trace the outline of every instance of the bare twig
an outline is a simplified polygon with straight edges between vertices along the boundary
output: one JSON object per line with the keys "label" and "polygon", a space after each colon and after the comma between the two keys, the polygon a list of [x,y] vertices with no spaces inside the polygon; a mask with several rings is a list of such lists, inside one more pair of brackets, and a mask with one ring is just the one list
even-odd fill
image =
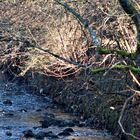
{"label": "bare twig", "polygon": [[129,72],[133,79],[136,84],[140,87],[140,83],[137,79],[135,75],[133,74],[131,70],[129,70]]}
{"label": "bare twig", "polygon": [[35,45],[34,48],[44,52],[45,53],[47,53],[56,58],[63,61],[76,66],[78,67],[82,67],[85,68],[90,67],[91,64],[87,65],[78,63],[74,61],[69,60],[56,54],[55,54],[48,49],[44,49],[40,47],[40,46],[33,35],[30,29],[29,28],[28,26],[27,28],[31,36],[35,42],[36,43],[36,47]]}
{"label": "bare twig", "polygon": [[134,89],[128,86],[129,89],[134,92],[139,96],[140,96],[140,91]]}
{"label": "bare twig", "polygon": [[[128,86],[129,89],[134,92],[134,94],[127,98],[123,106],[120,116],[118,121],[119,125],[120,126],[122,131],[125,135],[130,136],[135,139],[138,140],[140,140],[140,138],[139,138],[134,135],[130,133],[127,133],[124,129],[123,124],[121,122],[122,119],[124,114],[125,109],[129,101],[133,99],[136,95],[140,96],[140,91],[134,89]],[[133,71],[129,70],[130,74],[135,82],[139,85],[137,86],[140,86],[140,84],[136,77],[135,76],[132,72]]]}
{"label": "bare twig", "polygon": [[108,75],[106,74],[116,66],[122,62],[117,62],[111,66],[103,75],[103,76]]}
{"label": "bare twig", "polygon": [[136,93],[134,94],[128,98],[126,100],[121,111],[121,112],[118,122],[121,129],[124,134],[133,138],[137,140],[140,140],[140,138],[139,138],[136,136],[130,133],[126,132],[124,128],[122,123],[121,122],[122,119],[127,105],[129,101],[133,99],[136,95],[138,93]]}

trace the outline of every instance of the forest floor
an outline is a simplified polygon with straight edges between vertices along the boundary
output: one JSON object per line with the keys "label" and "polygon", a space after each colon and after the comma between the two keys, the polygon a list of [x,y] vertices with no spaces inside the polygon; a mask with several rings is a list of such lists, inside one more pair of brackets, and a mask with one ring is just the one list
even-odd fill
{"label": "forest floor", "polygon": [[[139,55],[136,59],[117,54],[118,51],[108,53],[106,51],[98,53],[96,44],[93,43],[88,32],[79,21],[62,6],[52,0],[26,1],[28,0],[10,1],[0,1],[0,54],[1,70],[6,73],[20,79],[23,77],[25,83],[35,92],[41,94],[50,96],[58,103],[64,106],[66,111],[71,112],[86,119],[87,123],[93,127],[106,129],[117,135],[121,135],[124,126],[126,132],[135,136],[140,137],[139,87],[139,74],[134,72],[139,71]],[[83,18],[87,20],[91,28],[97,33],[97,38],[101,39],[101,47],[105,49],[114,50],[122,50],[132,54],[136,49],[137,43],[135,29],[132,21],[124,12],[117,1],[105,1],[101,0],[95,1],[90,0],[86,1],[65,1],[70,6],[83,16]],[[135,1],[135,5],[139,8],[139,1]],[[120,127],[118,122],[119,120],[124,125]]]}

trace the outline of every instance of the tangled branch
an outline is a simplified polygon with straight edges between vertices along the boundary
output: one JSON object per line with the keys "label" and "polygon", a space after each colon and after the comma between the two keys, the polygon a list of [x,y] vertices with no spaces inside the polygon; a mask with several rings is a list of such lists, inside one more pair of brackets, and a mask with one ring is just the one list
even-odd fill
{"label": "tangled branch", "polygon": [[[124,134],[133,138],[137,140],[140,140],[140,138],[130,133],[126,132],[121,121],[123,117],[126,107],[129,101],[131,101],[134,97],[138,95],[139,97],[140,95],[140,91],[134,90],[133,88],[129,87],[132,92],[133,90],[134,94],[127,98],[122,108],[120,116],[118,122],[121,129]],[[139,87],[140,85],[140,84],[137,79],[132,72],[133,71],[129,71],[131,76],[132,76],[132,78],[136,83]]]}
{"label": "tangled branch", "polygon": [[139,138],[134,135],[130,133],[126,132],[121,121],[123,117],[126,107],[129,101],[130,101],[135,97],[137,93],[134,94],[128,98],[126,100],[121,111],[121,112],[118,122],[121,129],[124,134],[133,138],[137,140],[140,140],[140,138]]}

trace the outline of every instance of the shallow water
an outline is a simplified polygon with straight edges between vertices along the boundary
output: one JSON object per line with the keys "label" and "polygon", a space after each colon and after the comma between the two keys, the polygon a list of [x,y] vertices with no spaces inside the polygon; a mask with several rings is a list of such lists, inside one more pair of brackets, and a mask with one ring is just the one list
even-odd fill
{"label": "shallow water", "polygon": [[[40,122],[44,120],[46,113],[49,114],[54,115],[56,120],[72,120],[79,119],[75,117],[63,112],[63,111],[54,105],[51,99],[40,96],[35,95],[27,92],[23,86],[19,86],[13,83],[7,83],[1,82],[0,85],[0,140],[19,140],[22,136],[23,138],[23,131],[27,130],[31,130],[35,134],[41,131],[46,132],[52,131],[51,132],[56,135],[57,135],[63,131],[66,127],[65,126],[60,127],[56,125],[50,125],[50,126],[46,128],[42,128],[41,124]],[[56,139],[71,140],[110,140],[114,138],[111,136],[105,131],[94,130],[86,127],[82,127],[74,126],[75,127],[70,127],[75,131],[71,133],[70,136],[60,136]],[[46,138],[44,136],[43,140],[48,139],[52,140],[54,138]],[[30,140],[34,139],[35,140],[35,138],[27,138],[23,140]]]}

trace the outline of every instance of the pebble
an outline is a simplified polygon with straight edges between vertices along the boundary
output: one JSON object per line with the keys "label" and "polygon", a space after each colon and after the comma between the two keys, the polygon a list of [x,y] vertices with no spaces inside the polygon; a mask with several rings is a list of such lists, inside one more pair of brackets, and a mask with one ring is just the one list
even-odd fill
{"label": "pebble", "polygon": [[27,111],[28,110],[24,109],[19,110],[24,113],[27,112]]}
{"label": "pebble", "polygon": [[7,117],[11,117],[15,115],[12,113],[5,113],[4,115]]}
{"label": "pebble", "polygon": [[31,131],[33,130],[25,130],[24,132],[23,130],[24,137],[29,138],[35,137],[35,134]]}
{"label": "pebble", "polygon": [[4,103],[2,104],[10,106],[12,105],[12,101],[8,99],[2,102]]}
{"label": "pebble", "polygon": [[46,137],[47,134],[44,132],[38,132],[36,135],[36,139],[44,139],[42,138]]}
{"label": "pebble", "polygon": [[8,131],[6,133],[7,136],[12,136],[12,133]]}
{"label": "pebble", "polygon": [[71,128],[67,128],[62,131],[64,132],[70,132],[71,133],[75,131]]}

